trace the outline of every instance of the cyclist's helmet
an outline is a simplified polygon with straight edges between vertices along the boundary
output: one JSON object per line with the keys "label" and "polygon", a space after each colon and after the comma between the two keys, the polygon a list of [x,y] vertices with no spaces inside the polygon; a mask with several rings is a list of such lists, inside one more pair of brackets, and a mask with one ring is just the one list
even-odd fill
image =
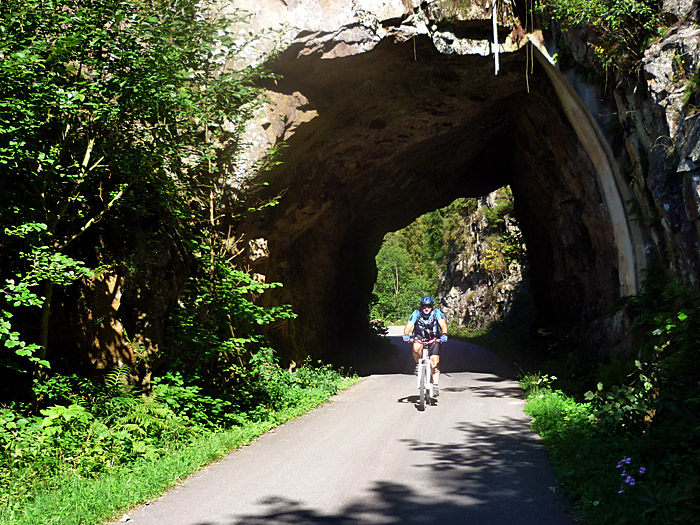
{"label": "cyclist's helmet", "polygon": [[425,296],[421,298],[420,303],[420,308],[429,307],[433,308],[434,306],[434,301],[432,297],[428,296]]}

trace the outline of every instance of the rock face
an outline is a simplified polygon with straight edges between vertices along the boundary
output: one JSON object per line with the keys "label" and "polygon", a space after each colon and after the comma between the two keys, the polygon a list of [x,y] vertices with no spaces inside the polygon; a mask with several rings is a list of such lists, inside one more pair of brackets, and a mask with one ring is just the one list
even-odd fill
{"label": "rock face", "polygon": [[[700,58],[700,28],[698,24],[698,3],[687,0],[668,0],[663,3],[663,13],[671,27],[665,35],[646,50],[642,65],[644,82],[619,81],[612,98],[598,105],[598,115],[604,115],[600,125],[618,127],[617,135],[608,134],[607,141],[613,146],[619,165],[625,165],[627,184],[633,191],[630,200],[634,208],[632,215],[645,224],[644,232],[634,240],[646,253],[658,256],[675,277],[695,286],[700,275],[700,259],[698,231],[698,178],[700,171],[700,120],[697,86],[693,97],[691,78],[698,75]],[[576,31],[557,35],[573,53],[575,62],[587,64],[590,46]],[[580,92],[592,90],[579,81],[577,87]]]}
{"label": "rock face", "polygon": [[[647,75],[650,100],[617,97],[618,107],[630,112],[624,122],[632,132],[626,139],[627,148],[635,160],[635,179],[639,179],[637,192],[649,195],[655,215],[660,219],[655,231],[656,246],[663,255],[667,266],[686,281],[695,284],[700,276],[700,258],[698,234],[698,213],[700,202],[700,121],[698,83],[695,84],[695,108],[683,101],[687,97],[691,101],[689,81],[694,74],[697,80],[700,69],[700,27],[698,23],[698,5],[696,1],[693,13],[686,12],[686,23],[677,25],[660,41],[650,47],[645,54],[644,69]],[[631,116],[636,112],[640,115],[636,118]]]}
{"label": "rock face", "polygon": [[[430,1],[258,1],[249,5],[258,23],[282,22],[278,36],[285,46],[268,64],[281,77],[267,86],[267,113],[250,126],[251,158],[278,141],[286,141],[281,164],[251,182],[268,184],[259,198],[280,197],[279,204],[247,219],[239,231],[255,242],[248,263],[254,272],[285,285],[269,302],[292,304],[299,317],[269,334],[288,360],[332,355],[331,342],[341,335],[354,336],[365,331],[367,306],[375,277],[374,258],[384,234],[402,227],[424,212],[443,206],[458,197],[480,197],[507,184],[512,187],[516,211],[528,249],[532,296],[541,322],[599,340],[601,323],[616,298],[638,291],[649,253],[662,245],[673,246],[672,267],[691,281],[697,274],[698,204],[697,147],[678,146],[670,163],[657,143],[669,128],[661,106],[642,92],[618,97],[619,104],[635,110],[638,121],[625,122],[626,150],[616,147],[620,137],[606,135],[598,111],[590,112],[585,101],[596,101],[596,93],[547,61],[547,42],[532,35],[528,45],[512,3],[498,2],[499,72],[495,75],[491,4],[486,2]],[[657,228],[647,228],[626,206],[636,193],[644,193],[643,204],[664,212]],[[697,137],[698,126],[684,119],[675,127],[676,137]],[[629,179],[620,167],[631,156],[641,187],[630,189]],[[668,176],[686,166],[685,185]]]}
{"label": "rock face", "polygon": [[440,277],[439,294],[441,309],[451,323],[474,330],[484,329],[495,322],[503,320],[511,313],[517,294],[529,294],[525,269],[521,263],[520,255],[525,253],[525,247],[520,241],[520,232],[513,217],[507,214],[503,217],[503,231],[516,241],[512,244],[519,249],[516,255],[505,253],[504,238],[494,232],[486,217],[485,210],[493,209],[504,200],[512,201],[509,196],[497,191],[479,199],[476,209],[465,218],[463,231],[450,243],[447,267]]}

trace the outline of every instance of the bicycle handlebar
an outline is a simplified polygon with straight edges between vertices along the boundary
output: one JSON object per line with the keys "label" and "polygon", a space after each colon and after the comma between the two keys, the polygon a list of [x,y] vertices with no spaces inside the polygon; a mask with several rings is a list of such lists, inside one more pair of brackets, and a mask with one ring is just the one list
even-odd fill
{"label": "bicycle handlebar", "polygon": [[427,340],[423,340],[413,337],[406,341],[410,343],[414,342],[418,342],[423,344],[424,345],[430,345],[436,342],[439,342],[440,340],[439,338],[435,338]]}

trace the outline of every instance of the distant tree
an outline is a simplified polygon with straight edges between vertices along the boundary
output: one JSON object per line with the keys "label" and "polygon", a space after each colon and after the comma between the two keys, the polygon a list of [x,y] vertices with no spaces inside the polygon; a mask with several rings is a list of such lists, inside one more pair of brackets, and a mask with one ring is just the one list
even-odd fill
{"label": "distant tree", "polygon": [[406,240],[405,231],[388,233],[376,259],[378,273],[374,293],[377,299],[371,310],[371,316],[390,322],[395,322],[407,318],[411,311],[416,308],[419,298],[424,295],[434,295],[436,288],[436,275],[426,272],[422,255],[422,250],[415,249],[413,256],[404,246]]}

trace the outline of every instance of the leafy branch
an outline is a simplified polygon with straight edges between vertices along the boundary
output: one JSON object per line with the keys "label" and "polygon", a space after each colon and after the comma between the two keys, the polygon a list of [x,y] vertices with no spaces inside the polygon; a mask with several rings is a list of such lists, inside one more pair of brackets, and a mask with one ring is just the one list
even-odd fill
{"label": "leafy branch", "polygon": [[[222,196],[227,206],[236,200],[225,189],[226,163],[235,154],[243,124],[250,117],[258,92],[253,82],[265,74],[255,67],[235,72],[224,67],[241,46],[230,28],[234,20],[193,0],[166,0],[83,2],[79,0],[6,0],[0,7],[0,170],[3,198],[0,215],[5,234],[0,240],[5,251],[0,260],[0,278],[24,284],[26,290],[42,289],[25,296],[21,306],[40,310],[37,345],[39,361],[47,363],[53,286],[65,287],[91,275],[86,262],[79,262],[87,253],[92,260],[95,249],[81,244],[78,240],[111,214],[137,213],[161,217],[165,228],[177,229],[180,242],[186,243],[205,203]],[[219,224],[210,219],[208,239],[217,237]],[[7,304],[2,319],[8,323],[16,301]]]}

